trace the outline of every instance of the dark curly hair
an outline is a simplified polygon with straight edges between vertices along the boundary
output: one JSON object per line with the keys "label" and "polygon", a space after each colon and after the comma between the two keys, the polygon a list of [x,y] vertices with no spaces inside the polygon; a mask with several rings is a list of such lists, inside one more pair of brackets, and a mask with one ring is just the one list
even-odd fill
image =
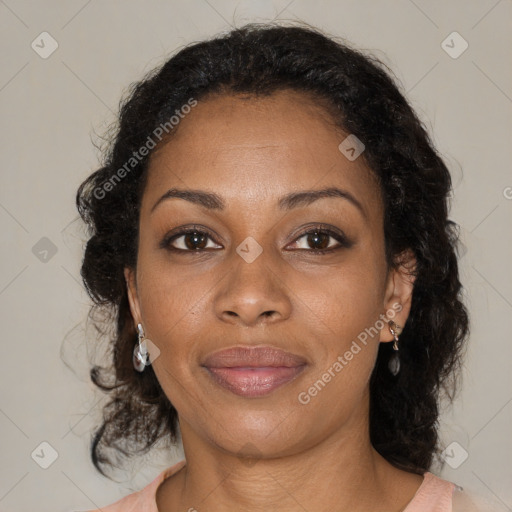
{"label": "dark curly hair", "polygon": [[[437,430],[441,397],[453,399],[458,385],[464,343],[469,331],[468,313],[462,301],[457,261],[458,226],[447,218],[452,181],[448,170],[435,149],[423,125],[406,100],[383,62],[309,26],[279,26],[275,24],[250,24],[214,38],[184,47],[164,64],[130,87],[128,97],[121,103],[119,119],[101,167],[82,183],[77,193],[77,207],[90,232],[80,273],[96,308],[109,311],[116,321],[110,345],[113,362],[105,367],[94,365],[89,373],[94,384],[111,395],[103,409],[102,423],[91,438],[91,457],[96,469],[106,476],[101,465],[114,465],[105,451],[113,449],[116,455],[127,456],[146,452],[163,437],[174,444],[179,438],[177,412],[163,391],[150,365],[142,374],[133,370],[132,351],[137,338],[129,306],[123,268],[137,266],[139,208],[151,150],[143,157],[141,149],[155,132],[193,98],[197,102],[212,94],[268,95],[279,90],[293,89],[313,96],[345,131],[356,135],[366,146],[362,157],[379,182],[384,205],[384,233],[388,266],[397,267],[397,255],[410,248],[417,260],[411,309],[400,343],[401,370],[396,377],[388,371],[391,343],[381,343],[370,383],[370,436],[373,447],[394,466],[420,474],[430,469],[439,453]],[[162,144],[177,130],[169,130]]]}

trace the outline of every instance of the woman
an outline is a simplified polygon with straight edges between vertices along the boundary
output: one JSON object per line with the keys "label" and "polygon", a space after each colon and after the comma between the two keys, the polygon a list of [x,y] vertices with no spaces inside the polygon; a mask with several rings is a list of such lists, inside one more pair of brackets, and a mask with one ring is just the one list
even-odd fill
{"label": "woman", "polygon": [[111,379],[96,366],[90,373],[94,382],[112,395],[90,449],[97,470],[112,463],[105,450],[112,447],[123,455],[146,451],[160,439],[183,442],[185,460],[163,471],[146,487],[101,510],[106,511],[223,511],[244,510],[412,512],[471,510],[459,487],[429,472],[439,455],[437,428],[439,398],[444,389],[451,397],[468,331],[468,316],[462,301],[456,256],[457,230],[447,216],[451,177],[418,118],[379,62],[311,28],[249,25],[221,37],[188,46],[134,87],[120,112],[119,128],[103,166],[82,183],[77,196],[78,209],[91,230],[81,271],[86,286],[96,304],[114,310],[116,317]]}

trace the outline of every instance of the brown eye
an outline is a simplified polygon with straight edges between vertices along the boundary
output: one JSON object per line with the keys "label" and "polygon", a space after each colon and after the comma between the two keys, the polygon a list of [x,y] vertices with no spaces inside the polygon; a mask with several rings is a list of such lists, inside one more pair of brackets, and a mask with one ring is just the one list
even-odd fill
{"label": "brown eye", "polygon": [[319,254],[331,252],[344,248],[349,248],[354,244],[345,236],[343,232],[336,230],[329,226],[318,226],[305,232],[294,241],[288,248],[294,250],[299,250],[315,254]]}
{"label": "brown eye", "polygon": [[329,239],[332,238],[329,234],[316,231],[308,234],[306,239],[308,244],[311,249],[326,249],[329,245]]}
{"label": "brown eye", "polygon": [[223,248],[219,245],[214,243],[211,236],[207,232],[196,229],[191,229],[187,230],[183,230],[170,236],[165,238],[161,243],[161,247],[172,251],[183,252],[199,252],[205,250]]}
{"label": "brown eye", "polygon": [[193,233],[189,233],[183,236],[185,245],[189,250],[203,249],[206,247],[208,238],[206,234],[195,232]]}

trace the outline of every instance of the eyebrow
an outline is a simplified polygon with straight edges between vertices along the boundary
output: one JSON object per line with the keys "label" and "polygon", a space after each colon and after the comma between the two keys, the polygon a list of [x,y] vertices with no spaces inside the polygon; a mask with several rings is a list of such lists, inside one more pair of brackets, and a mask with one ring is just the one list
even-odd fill
{"label": "eyebrow", "polygon": [[[278,207],[283,210],[290,210],[299,207],[307,206],[319,199],[333,197],[344,199],[355,205],[366,219],[367,215],[362,205],[350,192],[334,187],[324,188],[326,189],[312,190],[306,190],[297,192],[293,192],[282,197],[278,201]],[[165,193],[152,207],[151,213],[163,202],[169,199],[175,198],[182,199],[210,210],[218,210],[222,211],[225,207],[225,203],[221,197],[214,193],[191,189],[187,190],[172,188]]]}

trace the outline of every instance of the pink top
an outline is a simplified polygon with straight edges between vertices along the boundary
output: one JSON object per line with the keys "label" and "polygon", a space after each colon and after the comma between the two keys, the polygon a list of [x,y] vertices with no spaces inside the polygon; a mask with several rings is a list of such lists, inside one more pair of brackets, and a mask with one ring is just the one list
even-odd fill
{"label": "pink top", "polygon": [[[452,512],[452,495],[457,486],[451,482],[440,478],[427,471],[424,475],[424,480],[403,512]],[[184,460],[161,472],[154,480],[141,490],[130,494],[110,505],[96,510],[86,512],[159,512],[156,503],[156,492],[160,484],[167,478],[174,474],[185,465],[186,461]]]}

